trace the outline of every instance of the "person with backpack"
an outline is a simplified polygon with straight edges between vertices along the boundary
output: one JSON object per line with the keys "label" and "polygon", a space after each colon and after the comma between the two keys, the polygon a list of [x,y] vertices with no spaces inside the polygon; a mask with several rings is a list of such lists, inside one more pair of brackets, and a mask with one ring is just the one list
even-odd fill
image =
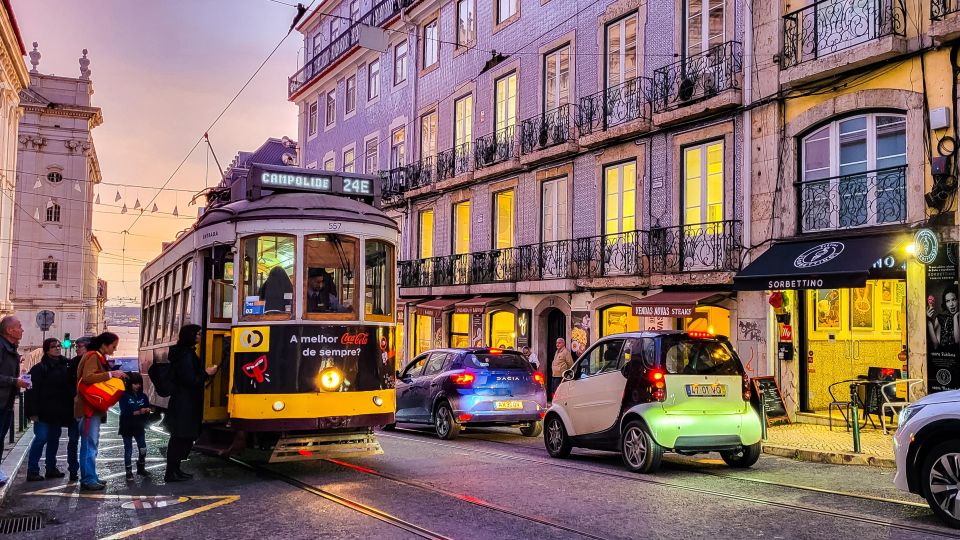
{"label": "person with backpack", "polygon": [[181,328],[176,345],[170,348],[168,357],[170,373],[169,378],[160,385],[169,383],[170,397],[165,420],[170,436],[166,459],[165,482],[177,482],[192,478],[192,474],[181,471],[181,463],[189,454],[195,441],[200,435],[203,412],[204,383],[216,374],[218,366],[204,367],[197,353],[197,346],[201,340],[201,326],[189,324]]}
{"label": "person with backpack", "polygon": [[123,438],[124,452],[124,461],[127,481],[133,479],[132,456],[134,438],[137,444],[138,454],[136,474],[143,476],[150,476],[150,472],[145,469],[145,462],[147,451],[145,436],[145,429],[147,421],[152,411],[148,398],[143,392],[143,379],[139,373],[129,373],[126,383],[126,390],[119,403],[120,409],[119,434]]}
{"label": "person with backpack", "polygon": [[[25,392],[25,414],[33,423],[35,437],[30,447],[28,456],[27,481],[37,481],[47,479],[62,478],[66,475],[56,467],[57,455],[62,428],[73,423],[73,391],[74,382],[67,363],[61,353],[62,349],[60,341],[56,338],[47,338],[42,342],[43,358],[29,370],[32,387]],[[40,475],[40,459],[45,449],[45,475]]]}
{"label": "person with backpack", "polygon": [[[106,421],[106,413],[93,408],[83,393],[78,391],[74,401],[74,412],[81,436],[80,453],[80,479],[82,491],[100,491],[105,489],[106,483],[99,480],[96,469],[96,460],[101,424]],[[106,357],[114,353],[119,343],[119,336],[110,332],[105,332],[92,339],[89,349],[78,365],[78,384],[91,386],[116,378],[125,378],[126,374],[121,370],[110,370]]]}

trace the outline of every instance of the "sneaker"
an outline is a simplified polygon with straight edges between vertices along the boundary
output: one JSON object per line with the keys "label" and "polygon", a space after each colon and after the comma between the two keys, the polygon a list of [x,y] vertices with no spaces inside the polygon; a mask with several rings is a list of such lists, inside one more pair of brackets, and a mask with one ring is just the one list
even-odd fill
{"label": "sneaker", "polygon": [[99,479],[95,481],[95,483],[105,487],[107,484],[107,483]]}
{"label": "sneaker", "polygon": [[37,481],[41,481],[45,480],[45,476],[38,474],[40,473],[28,473],[26,479],[28,482]]}
{"label": "sneaker", "polygon": [[67,476],[63,472],[57,469],[48,469],[45,474],[46,479],[61,478]]}
{"label": "sneaker", "polygon": [[101,491],[105,489],[104,485],[97,483],[93,483],[91,484],[81,484],[80,488],[82,492],[83,491]]}

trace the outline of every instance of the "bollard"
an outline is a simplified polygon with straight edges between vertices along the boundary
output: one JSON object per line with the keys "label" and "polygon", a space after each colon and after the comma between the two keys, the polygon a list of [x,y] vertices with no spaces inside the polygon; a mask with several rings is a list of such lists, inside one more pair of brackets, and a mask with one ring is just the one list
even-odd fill
{"label": "bollard", "polygon": [[761,437],[764,442],[768,439],[768,432],[767,419],[766,415],[765,408],[761,400],[760,412],[761,410]]}
{"label": "bollard", "polygon": [[857,398],[858,398],[856,390],[858,388],[856,384],[850,384],[851,406],[851,417],[853,424],[853,437],[854,453],[861,453],[859,422],[859,416]]}

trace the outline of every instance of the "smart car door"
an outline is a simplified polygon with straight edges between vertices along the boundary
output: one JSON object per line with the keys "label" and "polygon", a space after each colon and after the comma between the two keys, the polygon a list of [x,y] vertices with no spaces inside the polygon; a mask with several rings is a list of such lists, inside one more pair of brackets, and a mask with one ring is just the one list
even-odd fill
{"label": "smart car door", "polygon": [[574,379],[565,395],[561,398],[570,418],[572,435],[582,435],[604,431],[614,425],[618,418],[623,398],[623,393],[627,380],[620,371],[621,351],[624,339],[609,339],[597,344],[583,355],[574,367]]}

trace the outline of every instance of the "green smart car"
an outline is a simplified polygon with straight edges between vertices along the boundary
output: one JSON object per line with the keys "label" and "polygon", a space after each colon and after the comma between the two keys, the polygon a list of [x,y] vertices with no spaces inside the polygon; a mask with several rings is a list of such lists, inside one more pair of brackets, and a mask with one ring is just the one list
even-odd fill
{"label": "green smart car", "polygon": [[756,463],[761,453],[761,420],[751,405],[749,380],[738,357],[725,337],[690,331],[658,331],[620,334],[603,338],[584,353],[570,370],[566,371],[544,420],[544,444],[552,457],[566,457],[574,447],[621,452],[625,466],[635,472],[651,473],[659,467],[663,453],[669,451],[687,455],[719,451],[726,464],[744,469]]}

